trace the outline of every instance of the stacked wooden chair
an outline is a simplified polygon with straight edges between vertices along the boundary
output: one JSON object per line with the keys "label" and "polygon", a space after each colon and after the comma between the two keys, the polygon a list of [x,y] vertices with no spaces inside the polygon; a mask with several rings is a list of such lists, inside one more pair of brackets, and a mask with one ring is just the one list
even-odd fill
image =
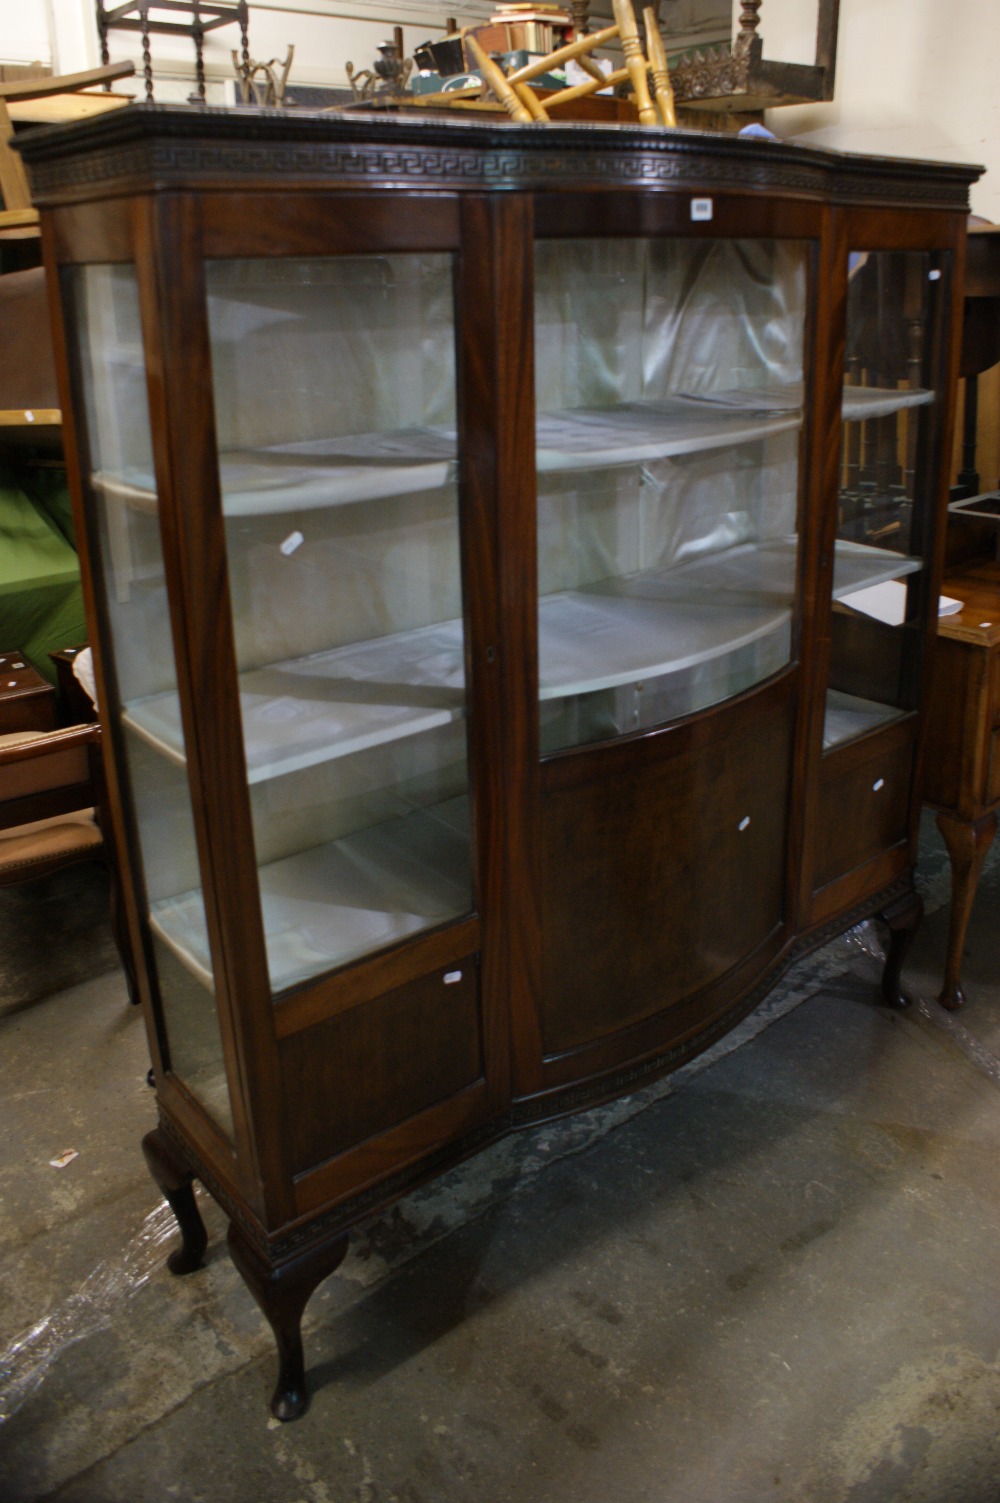
{"label": "stacked wooden chair", "polygon": [[12,147],[14,124],[10,107],[17,105],[36,105],[41,101],[64,101],[63,114],[53,113],[48,119],[73,118],[92,109],[111,108],[126,102],[121,97],[89,91],[109,88],[112,82],[134,74],[134,64],[126,61],[71,75],[26,79],[0,84],[0,192],[3,202],[0,208],[0,234],[9,235],[19,232],[23,235],[38,236],[38,214],[31,201],[29,185],[20,157]]}
{"label": "stacked wooden chair", "polygon": [[16,886],[52,875],[63,868],[80,862],[100,861],[108,870],[111,926],[132,1003],[139,1002],[136,972],[111,844],[110,824],[100,751],[101,725],[96,721],[48,731],[25,730],[0,734],[0,888]]}
{"label": "stacked wooden chair", "polygon": [[[466,42],[483,78],[511,118],[519,122],[549,121],[551,109],[629,80],[641,124],[676,126],[676,114],[664,43],[653,6],[644,8],[645,54],[631,0],[613,0],[614,24],[581,37],[545,57],[536,59],[507,76],[472,35]],[[584,82],[548,94],[543,102],[531,86],[532,81],[574,60],[591,76]],[[623,67],[605,75],[591,57],[592,52],[618,38],[626,60]]]}

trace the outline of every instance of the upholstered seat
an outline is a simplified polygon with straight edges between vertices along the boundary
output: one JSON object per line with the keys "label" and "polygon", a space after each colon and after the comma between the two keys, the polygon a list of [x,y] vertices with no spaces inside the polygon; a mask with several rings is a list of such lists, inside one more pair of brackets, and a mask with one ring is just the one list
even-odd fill
{"label": "upholstered seat", "polygon": [[9,887],[49,875],[70,864],[94,859],[104,862],[109,876],[112,931],[119,951],[131,1000],[138,1001],[127,918],[121,908],[119,884],[108,822],[100,753],[101,728],[98,721],[53,731],[24,731],[0,735],[0,887]]}
{"label": "upholstered seat", "polygon": [[95,724],[48,732],[23,731],[0,735],[0,885],[10,885],[44,875],[70,862],[104,857],[103,837],[95,815],[95,791],[99,784],[98,751],[101,728]]}
{"label": "upholstered seat", "polygon": [[53,862],[69,862],[90,855],[102,855],[103,838],[91,809],[74,814],[31,823],[11,831],[0,831],[0,884],[29,878],[43,868],[47,870]]}

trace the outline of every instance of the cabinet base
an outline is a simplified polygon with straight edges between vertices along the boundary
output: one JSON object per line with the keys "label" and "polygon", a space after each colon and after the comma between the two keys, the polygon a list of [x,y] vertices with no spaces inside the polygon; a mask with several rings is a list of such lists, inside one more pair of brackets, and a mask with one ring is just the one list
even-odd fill
{"label": "cabinet base", "polygon": [[868,917],[879,917],[890,929],[890,942],[880,987],[883,1003],[896,1009],[911,1005],[901,986],[901,967],[922,915],[922,903],[910,873],[807,934],[799,937],[730,1009],[706,1025],[701,1032],[602,1077],[575,1083],[538,1097],[521,1099],[462,1139],[439,1146],[420,1161],[319,1214],[306,1225],[269,1237],[216,1179],[167,1117],[143,1139],[143,1151],[150,1169],[177,1218],[183,1244],[167,1260],[173,1274],[189,1273],[201,1266],[208,1238],[193,1193],[193,1179],[199,1178],[229,1217],[228,1245],[233,1262],[275,1334],[279,1372],[271,1403],[272,1414],[283,1422],[300,1417],[309,1405],[300,1322],[309,1299],[320,1283],[337,1269],[347,1252],[349,1229],[416,1187],[512,1131],[606,1102],[672,1071],[725,1034],[753,1008],[795,962]]}

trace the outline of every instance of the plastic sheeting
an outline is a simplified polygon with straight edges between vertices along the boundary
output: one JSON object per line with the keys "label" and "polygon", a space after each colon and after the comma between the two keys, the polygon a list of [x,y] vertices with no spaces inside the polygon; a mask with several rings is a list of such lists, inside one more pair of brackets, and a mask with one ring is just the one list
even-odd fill
{"label": "plastic sheeting", "polygon": [[107,1328],[163,1262],[168,1246],[177,1240],[177,1221],[165,1201],[147,1215],[137,1232],[122,1249],[98,1263],[81,1287],[12,1340],[0,1354],[0,1424],[9,1420],[41,1384],[63,1351],[70,1345]]}

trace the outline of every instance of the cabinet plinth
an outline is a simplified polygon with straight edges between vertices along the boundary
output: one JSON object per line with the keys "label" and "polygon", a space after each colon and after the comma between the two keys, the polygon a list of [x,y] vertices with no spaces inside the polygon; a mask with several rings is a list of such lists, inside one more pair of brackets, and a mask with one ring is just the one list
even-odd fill
{"label": "cabinet plinth", "polygon": [[869,914],[884,914],[893,938],[883,996],[899,1005],[902,954],[915,922],[915,786],[939,576],[944,439],[949,432],[967,196],[976,168],[861,158],[656,128],[516,125],[138,106],[24,141],[57,313],[60,391],[130,927],[136,937],[160,1117],[145,1152],[183,1230],[175,1271],[196,1269],[205,1240],[190,1184],[199,1178],[230,1216],[232,1257],[274,1330],[280,1358],[274,1414],[290,1420],[306,1407],[300,1316],[313,1288],[338,1265],[352,1224],[512,1128],[610,1098],[681,1064],[737,1023],[795,957]]}

